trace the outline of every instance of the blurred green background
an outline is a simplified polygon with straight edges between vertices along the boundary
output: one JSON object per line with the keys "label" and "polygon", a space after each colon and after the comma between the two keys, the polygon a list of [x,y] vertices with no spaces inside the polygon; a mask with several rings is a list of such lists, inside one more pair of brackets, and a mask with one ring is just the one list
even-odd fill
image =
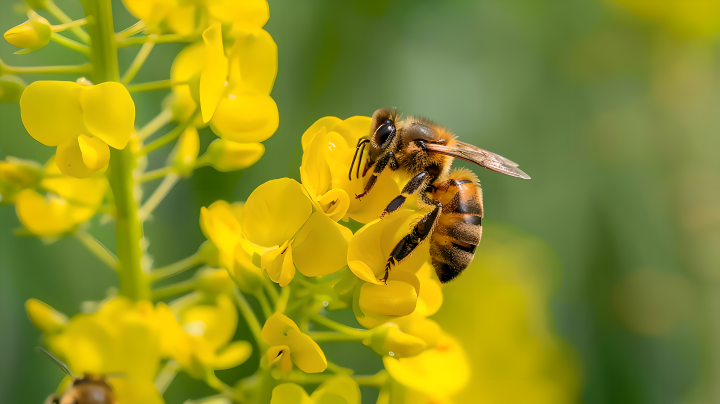
{"label": "blurred green background", "polygon": [[[280,128],[267,143],[264,159],[244,172],[220,173],[205,167],[177,186],[146,225],[150,252],[160,266],[188,256],[204,239],[198,225],[199,209],[218,199],[244,200],[256,186],[275,177],[299,177],[301,133],[321,116],[371,115],[377,107],[396,106],[406,115],[422,114],[450,127],[463,140],[517,161],[533,179],[525,182],[473,167],[483,183],[486,220],[507,225],[541,240],[553,251],[558,270],[543,272],[543,282],[552,285],[550,326],[575,352],[581,389],[579,403],[720,403],[720,159],[720,61],[713,36],[675,35],[663,25],[644,20],[614,2],[595,0],[445,0],[270,0],[271,19],[266,27],[279,46],[279,72],[272,95],[280,109]],[[14,237],[13,229],[19,226],[13,207],[0,206],[0,403],[40,403],[57,385],[62,375],[47,360],[33,353],[40,337],[25,315],[23,302],[33,296],[70,315],[79,312],[81,301],[102,299],[107,288],[115,285],[115,276],[73,239],[62,239],[47,246],[39,239]],[[18,104],[0,104],[0,155],[47,160],[55,151],[32,140],[22,126]],[[12,55],[18,49],[0,40],[0,59],[11,65],[76,64],[84,60],[54,44],[27,56]],[[166,79],[179,45],[158,45],[135,82]],[[446,310],[463,310],[462,295],[472,294],[478,277],[467,277],[445,287]],[[138,126],[157,115],[164,91],[135,96]],[[211,392],[183,375],[170,387],[168,404]],[[14,11],[14,0],[0,1],[0,30],[5,31],[27,19]],[[119,0],[115,1],[116,31],[134,22]],[[112,245],[112,226],[94,219],[92,231],[99,238]],[[82,17],[78,0],[56,0],[71,17]],[[220,375],[228,378],[253,372],[252,362]],[[121,67],[128,66],[137,48],[120,50]],[[379,358],[360,365],[367,373],[379,369]],[[165,156],[154,156],[149,167],[161,167]],[[215,136],[205,129],[203,143],[208,144]],[[366,403],[376,394],[363,388]],[[493,232],[486,230],[484,240],[493,240]],[[343,354],[328,346],[329,356]],[[66,76],[28,78],[75,79]],[[503,306],[493,308],[502,316]]]}

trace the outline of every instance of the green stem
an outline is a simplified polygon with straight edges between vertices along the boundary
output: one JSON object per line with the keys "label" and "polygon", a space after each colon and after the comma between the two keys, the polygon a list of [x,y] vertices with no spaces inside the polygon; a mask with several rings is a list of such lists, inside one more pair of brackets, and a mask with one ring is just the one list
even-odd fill
{"label": "green stem", "polygon": [[138,33],[144,30],[145,26],[143,21],[139,21],[122,31],[116,34],[117,38],[120,39],[129,37]]}
{"label": "green stem", "polygon": [[52,74],[57,73],[80,74],[88,74],[92,73],[92,65],[88,63],[81,65],[53,66],[11,66],[0,63],[0,74],[4,75],[9,74]]}
{"label": "green stem", "polygon": [[143,173],[139,180],[140,183],[151,181],[157,179],[164,177],[173,172],[173,167],[165,167],[144,173]]}
{"label": "green stem", "polygon": [[141,48],[137,54],[133,61],[125,73],[121,81],[124,85],[130,83],[142,67],[150,54],[155,45],[156,44],[150,43],[145,43]]}
{"label": "green stem", "polygon": [[186,258],[161,268],[156,269],[150,273],[151,282],[153,282],[173,276],[183,272],[201,264],[200,253],[196,251],[196,253]]}
{"label": "green stem", "polygon": [[137,158],[143,156],[171,142],[181,135],[187,128],[195,119],[199,113],[201,109],[197,108],[186,121],[183,122],[170,132],[157,139],[151,143],[140,149],[136,154]]}
{"label": "green stem", "polygon": [[175,361],[169,360],[162,368],[156,377],[154,383],[159,392],[162,394],[165,392],[178,373],[181,369],[181,366]]}
{"label": "green stem", "polygon": [[[90,43],[90,35],[81,29],[79,25],[68,16],[56,5],[51,1],[47,1],[49,2],[45,2],[47,11],[54,17],[59,21],[68,27],[79,39],[85,43]],[[86,17],[91,14],[88,14],[86,8]],[[91,1],[96,1],[94,0],[88,0]]]}
{"label": "green stem", "polygon": [[152,35],[129,38],[124,38],[118,37],[117,40],[118,47],[126,47],[136,45],[141,45],[147,43],[174,43],[193,42],[198,39],[198,36],[189,36],[174,34],[159,35],[153,34]]}
{"label": "green stem", "polygon": [[279,294],[275,285],[267,276],[263,276],[263,286],[270,298],[273,302],[277,302],[279,298]]}
{"label": "green stem", "polygon": [[144,83],[133,85],[127,85],[126,87],[128,91],[132,93],[143,92],[168,89],[172,87],[172,80],[164,80],[152,82]]}
{"label": "green stem", "polygon": [[318,314],[314,314],[310,316],[310,320],[332,330],[336,331],[340,333],[352,336],[361,337],[366,338],[368,331],[354,328],[350,327],[327,318]]}
{"label": "green stem", "polygon": [[51,26],[53,32],[61,32],[65,30],[70,29],[74,27],[79,27],[84,26],[87,22],[88,21],[84,18],[81,19],[72,21],[72,22],[56,25],[52,25],[52,28]]}
{"label": "green stem", "polygon": [[369,333],[361,335],[347,334],[336,332],[308,332],[307,335],[311,337],[315,342],[351,342],[362,341],[369,337]]}
{"label": "green stem", "polygon": [[[138,198],[135,192],[135,183],[132,172],[136,169],[136,159],[130,146],[122,150],[112,149],[108,175],[116,208],[115,235],[119,274],[119,290],[120,294],[133,300],[149,299],[151,295],[148,275],[143,269],[141,263],[144,252],[142,241],[144,237],[141,223],[138,217]],[[113,26],[111,0],[85,0],[83,4],[88,23],[86,25],[91,41],[91,53],[90,58],[94,68],[93,81],[97,84],[110,81],[119,82],[119,70],[117,58],[117,51]],[[64,23],[70,22],[58,17]]]}
{"label": "green stem", "polygon": [[153,193],[138,211],[138,217],[141,221],[145,221],[154,210],[168,194],[179,180],[180,176],[176,174],[168,174],[163,180]]}
{"label": "green stem", "polygon": [[137,131],[137,135],[140,140],[144,140],[151,136],[168,123],[172,120],[172,111],[169,109],[164,109],[154,118],[144,126],[144,127]]}
{"label": "green stem", "polygon": [[262,328],[254,312],[242,293],[238,290],[236,290],[234,296],[240,312],[248,325],[253,336],[261,352],[265,352],[266,344],[262,338],[261,332]]}
{"label": "green stem", "polygon": [[106,247],[94,237],[85,231],[79,231],[75,233],[75,237],[92,253],[99,259],[113,270],[117,271],[117,257]]}
{"label": "green stem", "polygon": [[89,47],[73,40],[56,33],[52,33],[50,39],[55,42],[67,48],[81,53],[85,55],[90,55]]}
{"label": "green stem", "polygon": [[181,282],[164,287],[152,290],[152,300],[156,301],[175,296],[188,293],[196,289],[197,283],[195,279],[189,279],[189,280]]}
{"label": "green stem", "polygon": [[253,294],[253,295],[258,301],[261,307],[263,314],[266,319],[270,317],[273,313],[273,312],[267,298],[262,290],[258,290],[257,293]]}

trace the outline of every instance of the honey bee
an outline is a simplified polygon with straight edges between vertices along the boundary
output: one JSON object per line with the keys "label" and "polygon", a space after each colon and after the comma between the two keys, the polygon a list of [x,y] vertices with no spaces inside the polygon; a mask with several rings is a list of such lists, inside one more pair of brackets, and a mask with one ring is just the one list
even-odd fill
{"label": "honey bee", "polygon": [[72,384],[61,397],[54,393],[45,400],[44,404],[117,404],[112,388],[106,380],[111,375],[101,376],[86,374],[81,377],[74,376],[63,362],[47,351],[38,347],[36,350],[46,355],[51,359],[67,374],[73,378]]}
{"label": "honey bee", "polygon": [[463,169],[450,171],[453,159],[458,158],[500,173],[519,178],[530,179],[514,162],[490,152],[457,140],[456,136],[443,127],[428,119],[420,117],[410,117],[399,121],[396,110],[380,109],[373,114],[370,134],[358,141],[349,174],[350,179],[357,160],[356,178],[360,177],[360,167],[366,146],[368,150],[365,164],[362,174],[363,178],[374,167],[362,194],[356,195],[359,200],[371,191],[381,173],[387,168],[393,171],[401,169],[406,171],[411,177],[398,196],[391,201],[380,216],[381,218],[398,210],[412,194],[417,194],[418,207],[431,209],[412,228],[409,234],[399,241],[392,251],[385,267],[385,277],[381,280],[386,283],[392,267],[410,256],[419,245],[430,237],[430,254],[433,266],[440,281],[446,283],[456,278],[471,262],[481,237],[483,212],[482,193],[477,177],[469,170]]}

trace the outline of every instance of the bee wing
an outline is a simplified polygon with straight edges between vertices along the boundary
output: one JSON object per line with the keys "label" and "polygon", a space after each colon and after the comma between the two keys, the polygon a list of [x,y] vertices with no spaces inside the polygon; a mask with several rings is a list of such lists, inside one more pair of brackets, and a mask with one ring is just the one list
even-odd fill
{"label": "bee wing", "polygon": [[426,146],[429,151],[461,159],[500,173],[511,176],[524,179],[531,179],[528,175],[518,168],[518,164],[501,156],[469,144],[457,140],[454,147],[431,143],[427,143]]}

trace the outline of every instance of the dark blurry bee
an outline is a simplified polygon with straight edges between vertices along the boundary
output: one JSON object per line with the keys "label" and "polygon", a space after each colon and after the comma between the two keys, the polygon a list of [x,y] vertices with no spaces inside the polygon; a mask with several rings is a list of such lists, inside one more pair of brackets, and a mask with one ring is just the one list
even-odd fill
{"label": "dark blurry bee", "polygon": [[45,400],[44,404],[117,404],[112,388],[106,381],[107,376],[99,376],[86,374],[82,377],[77,377],[72,374],[64,363],[47,351],[38,347],[36,350],[45,354],[51,359],[67,374],[73,378],[72,385],[67,389],[63,395],[59,397],[54,392]]}
{"label": "dark blurry bee", "polygon": [[356,177],[360,177],[360,167],[366,145],[368,149],[367,158],[362,175],[366,175],[370,168],[374,168],[362,194],[355,196],[360,199],[371,191],[381,173],[388,167],[394,171],[402,168],[412,176],[399,195],[388,204],[380,218],[398,210],[410,195],[417,194],[418,206],[422,208],[432,208],[393,249],[385,267],[385,275],[383,279],[386,283],[392,266],[408,258],[417,247],[430,236],[430,254],[434,268],[441,282],[445,283],[455,278],[471,263],[482,233],[482,219],[483,215],[482,192],[476,176],[468,170],[450,170],[453,159],[458,158],[506,175],[526,179],[531,178],[518,168],[518,164],[495,154],[466,143],[456,140],[456,136],[443,127],[425,118],[411,117],[401,121],[395,110],[379,109],[373,114],[370,135],[359,140],[350,170],[350,177],[359,155]]}

